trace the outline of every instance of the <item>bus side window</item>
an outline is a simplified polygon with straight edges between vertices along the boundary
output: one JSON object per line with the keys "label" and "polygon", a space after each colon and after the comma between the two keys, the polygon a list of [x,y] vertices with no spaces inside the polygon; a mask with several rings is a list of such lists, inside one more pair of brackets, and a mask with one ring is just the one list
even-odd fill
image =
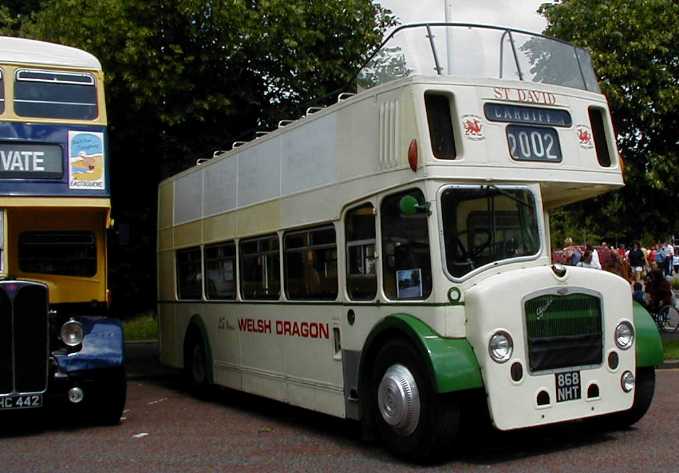
{"label": "bus side window", "polygon": [[278,300],[280,296],[280,273],[279,268],[280,256],[278,234],[253,239],[243,240],[239,243],[240,253],[240,267],[241,297],[245,299],[266,300]]}
{"label": "bus side window", "polygon": [[335,300],[338,294],[337,265],[337,246],[334,226],[325,226],[324,227],[307,230],[291,232],[285,235],[285,282],[286,296],[291,300]]}
{"label": "bus side window", "polygon": [[431,292],[432,282],[429,239],[428,234],[428,212],[419,212],[406,215],[401,212],[400,203],[401,199],[406,196],[413,196],[420,204],[425,202],[423,193],[418,189],[414,189],[389,196],[382,201],[381,214],[384,293],[391,300],[418,299],[426,299]]}
{"label": "bus side window", "polygon": [[206,295],[207,299],[228,300],[234,300],[236,293],[236,251],[234,242],[221,243],[205,247],[205,263]]}
{"label": "bus side window", "polygon": [[373,300],[377,295],[376,254],[375,208],[369,203],[347,211],[345,218],[346,250],[347,256],[346,269],[347,273],[346,280],[349,298],[353,300]]}
{"label": "bus side window", "polygon": [[201,250],[198,246],[192,248],[176,250],[177,294],[179,300],[202,300],[202,282],[201,259]]}

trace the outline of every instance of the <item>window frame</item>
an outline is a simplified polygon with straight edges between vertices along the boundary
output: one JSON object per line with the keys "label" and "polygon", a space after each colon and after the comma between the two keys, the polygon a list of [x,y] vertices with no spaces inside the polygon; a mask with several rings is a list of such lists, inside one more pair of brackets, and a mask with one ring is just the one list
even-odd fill
{"label": "window frame", "polygon": [[[301,302],[315,301],[318,302],[334,302],[338,300],[339,294],[340,279],[338,233],[334,223],[327,223],[304,228],[285,231],[282,236],[282,240],[283,244],[281,253],[282,255],[283,271],[282,290],[286,301]],[[332,250],[333,248],[335,252],[335,263],[336,285],[334,298],[304,297],[305,298],[291,297],[288,290],[288,266],[287,255],[290,253],[305,253],[311,250]],[[311,244],[310,240],[310,235],[315,232],[323,231],[326,230],[332,230],[334,237],[334,243]],[[305,245],[288,249],[287,242],[289,236],[305,235]]]}
{"label": "window frame", "polygon": [[[344,250],[344,291],[346,300],[353,304],[372,303],[381,296],[381,280],[380,276],[381,270],[381,257],[380,259],[381,247],[379,229],[378,209],[373,200],[369,200],[353,204],[344,210],[341,222],[342,224]],[[354,299],[351,294],[349,280],[350,272],[350,249],[357,246],[364,247],[372,243],[374,247],[375,285],[375,292],[373,297],[364,299]],[[369,206],[373,209],[373,228],[375,236],[374,239],[348,240],[347,223],[347,218],[349,213],[363,207]]]}
{"label": "window frame", "polygon": [[[242,238],[238,240],[237,250],[238,266],[238,272],[237,276],[238,280],[238,295],[242,301],[255,301],[274,302],[281,301],[283,293],[283,284],[281,270],[281,240],[279,232],[276,232],[258,236]],[[278,284],[279,282],[278,295],[274,298],[258,298],[246,297],[244,293],[244,285],[243,270],[245,266],[243,263],[244,259],[243,250],[243,244],[268,240],[272,240],[275,238],[277,242],[277,251],[267,251],[263,252],[258,249],[258,253],[251,253],[247,256],[262,256],[267,257],[277,252],[278,256],[278,264],[276,270],[278,274]],[[268,275],[268,265],[265,258],[265,267]]]}
{"label": "window frame", "polygon": [[456,277],[450,274],[447,263],[445,243],[445,238],[442,237],[444,231],[443,218],[442,196],[445,191],[449,189],[458,189],[463,190],[475,189],[479,190],[485,185],[461,184],[447,184],[440,187],[436,194],[437,218],[437,232],[439,236],[439,248],[441,259],[441,266],[446,277],[452,282],[457,283],[461,283],[482,273],[489,269],[516,263],[534,261],[542,257],[545,250],[545,226],[544,211],[540,197],[537,190],[534,185],[492,184],[497,188],[503,190],[523,190],[527,191],[532,195],[535,205],[536,218],[538,229],[538,236],[539,246],[537,251],[534,255],[521,256],[492,262],[473,269],[461,277]]}
{"label": "window frame", "polygon": [[[19,271],[24,274],[36,274],[63,277],[70,277],[91,279],[97,277],[100,271],[100,264],[99,245],[96,231],[92,230],[65,230],[50,229],[46,230],[24,230],[20,231],[17,237],[17,261]],[[93,272],[79,274],[63,272],[56,272],[36,271],[34,268],[26,267],[26,260],[22,257],[24,247],[27,243],[23,239],[29,237],[26,235],[40,235],[49,236],[54,235],[55,239],[43,245],[53,252],[59,245],[57,238],[60,234],[62,237],[70,235],[77,237],[79,233],[83,238],[83,242],[61,242],[62,247],[70,246],[73,247],[78,247],[92,253],[93,257],[85,258],[84,261],[93,261]],[[28,246],[32,244],[38,246],[44,242],[35,241],[33,242],[28,242]],[[90,241],[85,243],[85,236]],[[70,261],[77,261],[74,257]]]}
{"label": "window frame", "polygon": [[[234,240],[227,240],[225,241],[217,242],[204,245],[202,249],[203,279],[203,292],[205,300],[210,301],[215,301],[232,302],[237,300],[239,292],[238,275],[238,243]],[[233,282],[234,284],[233,297],[230,298],[210,297],[208,282],[208,272],[207,265],[209,261],[225,261],[225,258],[209,260],[207,256],[207,250],[211,248],[224,247],[228,246],[233,246]]]}
{"label": "window frame", "polygon": [[[99,119],[101,115],[101,106],[99,98],[99,86],[94,73],[85,71],[80,72],[70,71],[63,71],[47,69],[17,68],[14,73],[12,102],[15,115],[18,117],[27,118],[53,120],[71,120],[89,122],[93,122]],[[22,114],[17,111],[16,101],[23,103],[35,103],[35,101],[22,99],[17,99],[17,95],[16,91],[18,82],[33,82],[47,84],[59,84],[83,86],[90,86],[94,88],[94,99],[95,115],[91,118],[76,117],[78,118],[56,116],[37,116],[30,114]],[[82,82],[56,79],[52,80],[36,78],[21,78],[22,73],[54,74],[55,75],[79,77],[86,77],[90,80],[87,82]],[[74,102],[66,102],[46,101],[50,104],[79,105],[92,105],[90,104],[81,104]]]}
{"label": "window frame", "polygon": [[429,300],[434,296],[435,292],[434,268],[432,254],[432,249],[435,248],[432,240],[434,235],[432,231],[430,219],[428,215],[426,226],[429,249],[429,263],[431,282],[431,286],[428,293],[424,296],[419,298],[406,298],[402,299],[390,297],[385,290],[385,272],[384,267],[387,257],[385,253],[384,242],[385,237],[384,232],[384,226],[385,216],[383,210],[384,201],[393,196],[401,194],[403,195],[415,191],[420,192],[426,203],[427,193],[426,188],[415,185],[411,185],[397,189],[393,189],[389,192],[380,196],[378,203],[376,219],[376,238],[379,242],[378,252],[379,264],[382,277],[378,277],[378,294],[390,303],[407,303],[420,304]]}
{"label": "window frame", "polygon": [[[192,246],[174,249],[175,263],[175,299],[182,302],[187,301],[195,302],[196,301],[203,301],[205,296],[204,291],[204,275],[203,262],[204,260],[203,249],[201,245]],[[178,258],[178,252],[186,252],[186,253],[197,250],[200,256],[200,260],[199,264],[201,281],[200,286],[200,291],[201,293],[199,298],[182,298],[180,292],[180,279],[179,274],[180,268]]]}

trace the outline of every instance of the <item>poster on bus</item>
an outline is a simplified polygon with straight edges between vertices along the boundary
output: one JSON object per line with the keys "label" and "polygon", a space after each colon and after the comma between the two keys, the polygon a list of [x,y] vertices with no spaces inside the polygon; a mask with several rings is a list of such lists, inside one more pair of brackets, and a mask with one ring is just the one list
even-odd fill
{"label": "poster on bus", "polygon": [[105,167],[104,144],[104,134],[100,132],[78,131],[69,131],[68,136],[69,152],[69,188],[83,190],[105,190]]}

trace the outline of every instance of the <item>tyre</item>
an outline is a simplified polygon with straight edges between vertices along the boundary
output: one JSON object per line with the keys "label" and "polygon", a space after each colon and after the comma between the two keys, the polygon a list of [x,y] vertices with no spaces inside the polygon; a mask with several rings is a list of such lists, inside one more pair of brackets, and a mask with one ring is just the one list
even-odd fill
{"label": "tyre", "polygon": [[609,426],[615,428],[626,428],[636,423],[645,415],[649,408],[654,397],[655,383],[655,368],[638,368],[636,375],[636,382],[634,399],[632,407],[628,410],[612,414],[605,416]]}
{"label": "tyre", "polygon": [[184,372],[190,389],[194,394],[201,396],[206,394],[210,385],[208,373],[208,357],[203,339],[199,331],[195,327],[189,331],[185,348]]}
{"label": "tyre", "polygon": [[108,377],[98,388],[99,393],[95,403],[91,406],[95,423],[102,425],[119,425],[126,401],[127,388],[126,373],[124,369],[120,369]]}
{"label": "tyre", "polygon": [[436,393],[422,357],[412,345],[404,340],[397,339],[387,343],[378,351],[372,372],[370,405],[378,434],[386,448],[396,456],[420,463],[428,463],[441,460],[450,451],[459,427],[460,410],[453,397]]}

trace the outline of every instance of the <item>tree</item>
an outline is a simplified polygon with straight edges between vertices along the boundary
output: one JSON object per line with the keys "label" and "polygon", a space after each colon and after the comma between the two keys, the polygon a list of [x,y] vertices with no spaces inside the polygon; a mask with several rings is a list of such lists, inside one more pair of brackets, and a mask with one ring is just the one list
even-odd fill
{"label": "tree", "polygon": [[144,0],[46,0],[44,7],[21,27],[24,36],[65,44],[86,50],[99,57],[106,75],[112,163],[112,185],[114,212],[118,221],[128,223],[130,246],[119,249],[112,280],[126,300],[152,307],[155,298],[154,283],[155,213],[157,185],[160,179],[194,164],[197,158],[211,157],[213,150],[230,148],[232,142],[245,135],[252,137],[256,128],[268,128],[283,118],[298,117],[304,103],[348,84],[369,53],[380,43],[384,29],[394,21],[389,14],[368,0],[336,0],[329,2],[305,0]]}
{"label": "tree", "polygon": [[541,11],[550,22],[546,33],[591,50],[595,70],[599,76],[602,89],[607,96],[618,135],[618,146],[624,158],[626,187],[622,190],[573,207],[574,212],[592,217],[592,232],[607,236],[616,225],[624,230],[628,239],[639,238],[649,233],[662,238],[679,231],[679,208],[676,204],[679,190],[679,150],[677,136],[679,125],[679,4],[674,0],[565,0],[559,4],[542,6]]}

